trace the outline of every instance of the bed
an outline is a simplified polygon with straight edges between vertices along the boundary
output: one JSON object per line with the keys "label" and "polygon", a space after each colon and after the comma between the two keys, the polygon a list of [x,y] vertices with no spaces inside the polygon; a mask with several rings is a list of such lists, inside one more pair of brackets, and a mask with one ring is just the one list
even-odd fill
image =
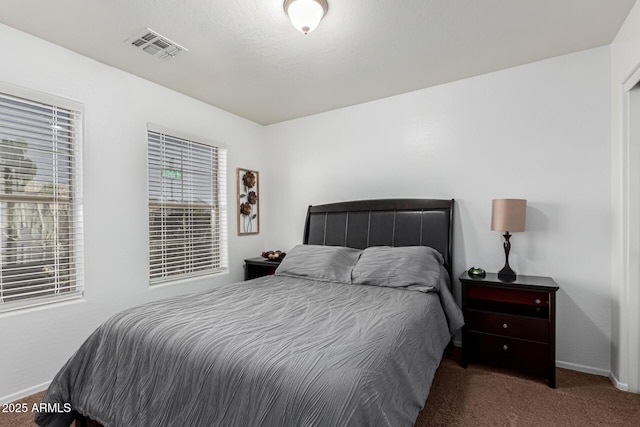
{"label": "bed", "polygon": [[238,283],[216,286],[207,291],[150,303],[116,314],[97,329],[58,372],[42,400],[50,409],[70,404],[72,412],[39,412],[35,422],[42,426],[69,426],[75,418],[106,426],[352,426],[412,426],[427,397],[433,377],[452,335],[462,326],[462,315],[450,292],[453,200],[413,199],[385,199],[309,206],[302,244],[292,248],[273,275]]}

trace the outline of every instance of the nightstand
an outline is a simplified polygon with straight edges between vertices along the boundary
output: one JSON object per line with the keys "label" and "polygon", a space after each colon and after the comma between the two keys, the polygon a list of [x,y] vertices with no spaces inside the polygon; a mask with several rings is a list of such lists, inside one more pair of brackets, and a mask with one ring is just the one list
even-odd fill
{"label": "nightstand", "polygon": [[552,278],[544,277],[518,275],[514,282],[504,282],[499,280],[496,273],[487,273],[485,278],[477,278],[465,272],[459,278],[462,285],[462,306],[465,322],[463,333],[462,366],[466,367],[469,361],[489,364],[547,377],[549,387],[556,388],[555,364],[555,331],[556,293],[559,288]]}
{"label": "nightstand", "polygon": [[261,257],[257,257],[244,260],[245,264],[245,280],[248,280],[272,274],[274,273],[276,269],[280,264],[280,262],[272,261],[266,259]]}

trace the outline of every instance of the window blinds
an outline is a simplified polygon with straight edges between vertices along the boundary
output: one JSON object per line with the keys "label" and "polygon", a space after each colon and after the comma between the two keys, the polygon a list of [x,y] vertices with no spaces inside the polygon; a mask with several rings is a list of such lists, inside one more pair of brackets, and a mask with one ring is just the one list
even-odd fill
{"label": "window blinds", "polygon": [[226,271],[226,152],[224,148],[198,142],[159,131],[150,126],[148,130],[149,229],[149,272],[151,285],[189,276]]}
{"label": "window blinds", "polygon": [[79,111],[0,92],[0,311],[49,302],[81,295],[83,288],[80,276],[81,266],[81,215],[78,200],[80,194],[79,173],[81,126],[81,112]]}

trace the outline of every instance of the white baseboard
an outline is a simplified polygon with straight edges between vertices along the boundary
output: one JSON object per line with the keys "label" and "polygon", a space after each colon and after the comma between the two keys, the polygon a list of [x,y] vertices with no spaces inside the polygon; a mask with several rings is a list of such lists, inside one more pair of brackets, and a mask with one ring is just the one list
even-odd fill
{"label": "white baseboard", "polygon": [[582,372],[602,376],[609,377],[610,371],[603,369],[577,364],[566,362],[556,360],[556,366],[562,368]]}
{"label": "white baseboard", "polygon": [[629,384],[620,382],[612,372],[610,372],[608,376],[610,380],[616,388],[617,388],[623,391],[629,391]]}
{"label": "white baseboard", "polygon": [[20,391],[7,396],[0,397],[0,405],[1,405],[16,401],[27,396],[34,394],[47,389],[51,382],[50,380],[46,382]]}
{"label": "white baseboard", "polygon": [[602,369],[571,363],[559,361],[556,361],[556,366],[562,368],[597,375],[607,377],[617,389],[628,392],[629,388],[628,384],[622,383],[618,380],[612,372]]}
{"label": "white baseboard", "polygon": [[612,383],[616,388],[622,391],[629,391],[629,387],[628,384],[620,382],[615,376],[612,372],[603,369],[595,368],[577,364],[570,363],[566,362],[556,361],[556,366],[562,368],[597,375],[607,377]]}

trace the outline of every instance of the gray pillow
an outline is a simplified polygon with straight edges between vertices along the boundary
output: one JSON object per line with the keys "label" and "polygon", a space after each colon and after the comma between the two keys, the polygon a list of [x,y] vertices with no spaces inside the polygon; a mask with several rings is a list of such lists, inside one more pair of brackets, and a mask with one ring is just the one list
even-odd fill
{"label": "gray pillow", "polygon": [[351,273],[362,251],[357,249],[334,246],[306,245],[298,245],[288,252],[286,256],[276,270],[275,275],[298,277],[324,281],[347,283],[351,283]]}
{"label": "gray pillow", "polygon": [[352,272],[352,283],[355,284],[403,288],[425,292],[438,291],[440,280],[440,266],[444,264],[443,256],[433,248],[422,246],[392,247],[383,246],[379,247],[369,247],[364,250]]}

